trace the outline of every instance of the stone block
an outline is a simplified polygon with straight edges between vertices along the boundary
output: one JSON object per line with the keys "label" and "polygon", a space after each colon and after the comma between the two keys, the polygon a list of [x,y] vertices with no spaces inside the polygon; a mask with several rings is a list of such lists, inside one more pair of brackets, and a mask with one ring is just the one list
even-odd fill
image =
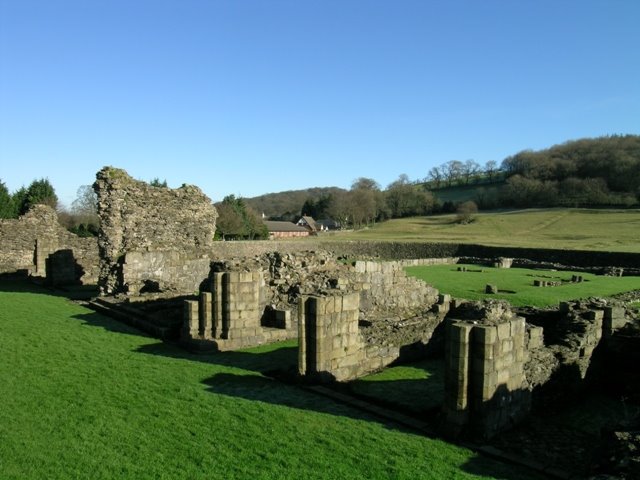
{"label": "stone block", "polygon": [[345,311],[354,310],[358,310],[360,302],[360,297],[358,293],[354,293],[352,294],[346,295],[342,297],[342,310]]}
{"label": "stone block", "polygon": [[497,374],[493,372],[484,375],[474,374],[471,383],[472,386],[471,391],[474,399],[484,402],[492,398],[495,393],[497,385]]}
{"label": "stone block", "polygon": [[211,292],[201,292],[199,306],[199,329],[204,338],[212,338],[213,334],[213,318],[212,311],[213,307],[212,296]]}
{"label": "stone block", "polygon": [[491,284],[487,284],[485,287],[485,293],[488,294],[495,294],[499,293],[499,291],[497,285]]}
{"label": "stone block", "polygon": [[608,335],[621,328],[626,324],[625,309],[621,307],[615,306],[607,306],[604,310],[603,324],[603,328]]}
{"label": "stone block", "polygon": [[497,372],[497,383],[498,385],[502,385],[507,383],[510,377],[509,370],[507,369],[502,369]]}
{"label": "stone block", "polygon": [[514,317],[511,321],[511,332],[514,337],[520,336],[524,336],[526,329],[526,320],[522,317]]}
{"label": "stone block", "polygon": [[470,343],[470,336],[473,326],[474,325],[462,322],[458,322],[454,321],[448,325],[448,341],[450,344],[461,343],[467,344]]}
{"label": "stone block", "polygon": [[438,297],[438,303],[443,304],[447,303],[447,304],[451,302],[451,295],[447,294],[439,294]]}
{"label": "stone block", "polygon": [[507,383],[507,387],[509,391],[513,392],[523,388],[524,384],[524,375],[520,374],[520,375],[511,376],[508,381]]}
{"label": "stone block", "polygon": [[471,353],[469,347],[469,343],[457,342],[453,341],[453,342],[449,341],[445,347],[447,354],[451,359],[458,358],[469,358]]}
{"label": "stone block", "polygon": [[559,302],[559,312],[565,314],[571,312],[573,309],[573,304],[570,302],[566,302],[562,301],[564,302]]}
{"label": "stone block", "polygon": [[502,356],[505,357],[513,351],[514,346],[514,342],[513,338],[506,338],[502,340],[501,341],[501,348]]}
{"label": "stone block", "polygon": [[492,325],[474,325],[472,331],[472,337],[473,343],[480,344],[489,344],[491,345],[495,343],[497,339],[497,328]]}
{"label": "stone block", "polygon": [[604,311],[602,310],[589,310],[583,314],[583,318],[594,321],[602,321],[604,317]]}
{"label": "stone block", "polygon": [[471,371],[475,374],[479,374],[483,375],[492,371],[495,369],[495,361],[492,359],[475,358],[471,358],[470,362],[471,364]]}
{"label": "stone block", "polygon": [[511,323],[509,322],[504,322],[506,323],[501,323],[497,325],[497,336],[498,340],[502,340],[506,339],[511,338]]}
{"label": "stone block", "polygon": [[257,289],[257,285],[253,283],[240,283],[237,287],[236,292],[239,294],[250,294],[252,299],[254,294]]}
{"label": "stone block", "polygon": [[452,379],[466,378],[469,371],[471,359],[463,357],[451,357],[447,359],[445,368],[446,374],[451,376]]}
{"label": "stone block", "polygon": [[224,281],[228,284],[234,284],[240,282],[240,272],[226,272],[224,277]]}

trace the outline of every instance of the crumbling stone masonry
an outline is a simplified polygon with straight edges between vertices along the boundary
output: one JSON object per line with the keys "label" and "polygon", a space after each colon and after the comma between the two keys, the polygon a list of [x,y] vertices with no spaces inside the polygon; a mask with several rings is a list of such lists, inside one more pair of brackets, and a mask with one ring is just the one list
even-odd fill
{"label": "crumbling stone masonry", "polygon": [[[17,219],[0,220],[0,273],[13,273],[20,272],[40,277],[48,277],[57,284],[68,283],[76,283],[91,284],[97,282],[99,262],[97,244],[95,238],[81,238],[69,232],[59,223],[55,210],[45,205],[36,205],[24,215]],[[60,251],[68,252],[57,256],[47,268],[49,256]]]}
{"label": "crumbling stone masonry", "polygon": [[356,293],[326,296],[310,296],[303,298],[299,316],[299,374],[309,380],[325,382],[350,380],[382,368],[397,359],[399,355],[399,347],[367,344],[359,332],[358,321],[360,310],[360,295]]}
{"label": "crumbling stone masonry", "polygon": [[264,277],[262,271],[227,271],[213,273],[212,292],[202,292],[198,301],[185,301],[184,320],[181,340],[187,346],[205,349],[230,350],[282,340],[295,337],[296,333],[291,323],[289,311],[280,310],[272,313],[270,322],[265,322],[264,310],[261,306],[261,292],[264,288]]}
{"label": "crumbling stone masonry", "polygon": [[[403,268],[405,264],[415,264],[419,261],[387,262],[357,262],[350,264],[339,261],[329,252],[314,251],[283,254],[271,252],[249,259],[229,259],[223,262],[214,262],[205,290],[212,292],[213,335],[207,336],[200,327],[196,335],[195,306],[186,307],[181,340],[192,347],[225,349],[249,346],[297,336],[299,312],[304,297],[311,295],[343,295],[355,293],[359,296],[357,321],[363,320],[362,333],[364,345],[383,345],[394,350],[394,360],[398,357],[400,347],[427,341],[436,326],[437,313],[430,313],[428,320],[423,319],[435,304],[439,306],[438,312],[445,313],[445,304],[438,305],[438,292],[427,284],[407,275]],[[425,261],[431,263],[444,261],[439,258]],[[202,310],[202,300],[198,308]]]}
{"label": "crumbling stone masonry", "polygon": [[447,320],[445,364],[445,430],[449,435],[456,436],[466,429],[475,437],[490,438],[500,431],[516,423],[526,416],[530,409],[530,393],[524,372],[525,350],[525,318],[514,316],[509,310],[496,305],[480,310],[479,320]]}
{"label": "crumbling stone masonry", "polygon": [[197,187],[184,185],[177,189],[157,187],[133,179],[123,170],[110,167],[105,167],[97,173],[97,179],[93,186],[98,198],[98,212],[101,222],[98,240],[100,255],[100,270],[99,285],[103,294],[114,294],[118,293],[137,294],[141,292],[166,291],[185,293],[197,291],[200,283],[209,274],[210,254],[213,245],[217,213],[210,200]]}

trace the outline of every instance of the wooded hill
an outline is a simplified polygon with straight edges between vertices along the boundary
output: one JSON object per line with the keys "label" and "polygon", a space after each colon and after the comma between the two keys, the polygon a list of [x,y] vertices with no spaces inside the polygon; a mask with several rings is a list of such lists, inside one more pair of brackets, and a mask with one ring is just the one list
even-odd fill
{"label": "wooded hill", "polygon": [[301,215],[304,204],[309,200],[316,202],[323,198],[333,195],[345,194],[346,190],[338,187],[316,187],[300,190],[296,190],[265,194],[260,196],[245,199],[246,203],[250,206],[257,212],[275,220],[279,219],[290,220],[294,217]]}
{"label": "wooded hill", "polygon": [[500,203],[504,205],[521,206],[599,206],[603,205],[626,206],[638,204],[640,197],[640,136],[635,135],[615,136],[570,141],[538,152],[527,150],[506,158],[502,163],[502,168],[508,181],[501,191]]}
{"label": "wooded hill", "polygon": [[245,199],[248,205],[271,218],[290,220],[304,213],[312,214],[311,210],[323,202],[335,205],[326,211],[339,210],[335,203],[354,201],[352,197],[346,194],[367,185],[376,190],[375,211],[373,218],[378,220],[445,211],[454,211],[458,203],[471,200],[483,209],[510,207],[554,207],[558,206],[585,207],[613,206],[620,207],[636,206],[640,201],[640,135],[614,135],[595,138],[570,141],[538,151],[525,150],[504,159],[499,168],[496,162],[490,161],[483,167],[471,160],[464,162],[453,160],[431,168],[424,180],[411,181],[404,174],[382,191],[373,179],[356,179],[350,191],[335,187],[314,188],[276,193]]}

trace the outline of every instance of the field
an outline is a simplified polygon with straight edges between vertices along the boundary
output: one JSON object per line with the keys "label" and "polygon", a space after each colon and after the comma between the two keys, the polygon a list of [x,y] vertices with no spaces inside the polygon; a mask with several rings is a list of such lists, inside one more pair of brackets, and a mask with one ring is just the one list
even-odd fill
{"label": "field", "polygon": [[0,286],[0,374],[2,407],[0,411],[0,470],[2,479],[109,478],[161,479],[200,478],[297,478],[412,478],[492,478],[511,479],[536,478],[518,468],[476,455],[471,451],[407,430],[294,386],[285,385],[263,376],[260,372],[282,364],[296,365],[295,343],[210,355],[191,355],[69,301],[31,287],[3,282]]}
{"label": "field", "polygon": [[[432,285],[443,293],[447,293],[457,298],[476,300],[487,298],[496,298],[508,300],[513,306],[555,306],[561,301],[592,297],[609,296],[633,290],[640,290],[640,277],[610,277],[577,272],[585,280],[581,283],[570,283],[572,272],[563,271],[535,270],[516,268],[503,269],[476,265],[433,265],[435,266],[413,267],[407,268],[408,274],[419,278]],[[551,281],[563,281],[562,285],[550,287],[535,287],[532,282],[536,279]],[[488,284],[498,285],[499,294],[485,294],[485,287]],[[458,267],[466,267],[468,271],[458,271]]]}
{"label": "field", "polygon": [[455,215],[441,215],[395,219],[379,223],[370,228],[354,232],[339,233],[325,237],[332,240],[373,240],[472,243],[497,246],[528,247],[609,251],[640,252],[640,210],[548,209],[532,209],[526,210],[478,213],[472,223],[464,225],[456,223]]}

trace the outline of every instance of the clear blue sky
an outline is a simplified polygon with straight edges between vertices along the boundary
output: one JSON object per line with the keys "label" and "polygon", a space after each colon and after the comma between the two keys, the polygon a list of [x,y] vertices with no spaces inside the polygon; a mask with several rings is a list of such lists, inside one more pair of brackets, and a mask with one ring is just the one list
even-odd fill
{"label": "clear blue sky", "polygon": [[71,203],[80,185],[93,183],[97,170],[106,165],[121,167],[139,179],[165,178],[173,188],[185,183],[198,185],[216,202],[229,193],[249,197],[263,193],[316,186],[348,186],[359,176],[374,178],[384,187],[405,172],[411,179],[424,178],[431,167],[452,160],[498,161],[525,148],[540,149],[572,139],[613,134],[640,133],[640,0],[441,0],[270,0],[0,0],[0,177],[12,191],[40,177],[49,177],[63,203]]}

